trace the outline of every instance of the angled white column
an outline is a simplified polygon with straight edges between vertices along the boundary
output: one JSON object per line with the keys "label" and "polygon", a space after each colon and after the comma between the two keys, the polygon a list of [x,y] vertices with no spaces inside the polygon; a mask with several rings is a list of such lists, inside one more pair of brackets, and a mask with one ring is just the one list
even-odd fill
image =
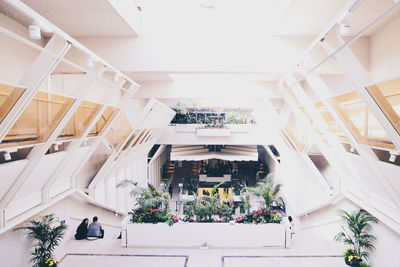
{"label": "angled white column", "polygon": [[[98,145],[100,144],[107,135],[112,125],[116,120],[121,113],[122,113],[122,109],[120,108],[107,126],[107,127],[100,136],[99,136],[92,138],[92,142],[89,150],[86,154],[82,159],[78,166],[76,167],[71,176],[71,179],[77,179],[79,173],[96,150]],[[124,106],[128,103],[132,96],[133,95],[127,94],[125,94],[121,99],[118,105],[120,107]],[[79,184],[75,181],[72,183],[76,185]]]}
{"label": "angled white column", "polygon": [[[307,83],[308,81],[315,93],[319,96],[321,101],[339,124],[346,134],[360,155],[366,162],[366,167],[380,180],[386,191],[393,201],[396,206],[400,208],[400,198],[398,194],[385,176],[380,170],[378,164],[379,160],[376,155],[372,150],[370,146],[360,144],[351,131],[352,126],[349,125],[347,121],[343,118],[341,114],[332,103],[329,99],[330,99],[329,88],[321,78],[316,73],[311,73],[306,77]],[[367,200],[364,200],[370,205],[369,197]]]}
{"label": "angled white column", "polygon": [[342,180],[349,176],[349,173],[356,178],[358,187],[360,186],[364,194],[368,191],[367,190],[362,182],[361,177],[355,172],[353,167],[346,161],[342,160],[342,158],[336,156],[341,154],[348,153],[346,151],[339,141],[328,131],[326,123],[319,112],[317,110],[309,97],[305,92],[303,87],[297,82],[292,86],[292,91],[304,108],[308,114],[311,114],[313,120],[315,120],[315,124],[322,126],[318,128],[326,139],[330,147],[330,149],[322,139],[317,135],[317,145],[328,161],[335,169]]}
{"label": "angled white column", "polygon": [[99,110],[85,130],[82,135],[79,139],[72,140],[68,146],[66,151],[66,155],[43,186],[42,189],[42,201],[46,202],[49,201],[49,191],[51,187],[54,183],[66,170],[68,166],[68,162],[72,160],[75,156],[83,142],[85,141],[88,135],[104,112],[108,107],[108,105],[111,101],[115,95],[117,95],[120,91],[120,83],[111,87],[104,95],[100,102],[104,104],[102,106]]}
{"label": "angled white column", "polygon": [[[25,73],[18,84],[23,85],[26,89],[19,99],[6,115],[0,125],[0,141],[2,141],[9,131],[28,105],[35,95],[41,83],[55,68],[59,62],[58,58],[51,55],[45,51],[42,51],[37,57],[33,63]],[[62,58],[67,53],[70,48],[70,44],[56,35],[53,35],[46,45],[44,50],[49,50],[55,52],[58,57]]]}
{"label": "angled white column", "polygon": [[29,161],[0,201],[0,208],[6,208],[12,200],[17,193],[20,188],[25,182],[41,160],[45,155],[47,151],[55,141],[60,133],[83,101],[84,97],[88,91],[87,88],[89,88],[94,79],[93,75],[85,74],[74,91],[74,95],[77,97],[67,112],[58,124],[45,143],[35,145],[27,157]]}
{"label": "angled white column", "polygon": [[[337,51],[333,58],[338,64],[351,82],[354,86],[354,90],[357,92],[367,105],[380,124],[384,129],[391,139],[399,151],[400,149],[400,136],[394,127],[383,112],[379,106],[368,92],[365,87],[367,86],[375,84],[375,83],[363,66],[359,61],[352,51],[348,46],[345,46],[338,51]],[[332,45],[325,41],[324,40],[323,46],[328,53],[331,53],[335,51]],[[341,36],[337,33],[335,36],[337,41],[340,45],[344,45],[345,42]]]}

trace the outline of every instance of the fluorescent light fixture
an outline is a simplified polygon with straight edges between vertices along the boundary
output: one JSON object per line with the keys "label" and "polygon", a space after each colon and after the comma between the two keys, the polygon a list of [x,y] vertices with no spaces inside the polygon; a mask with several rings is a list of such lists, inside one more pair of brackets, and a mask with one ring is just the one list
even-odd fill
{"label": "fluorescent light fixture", "polygon": [[86,138],[85,138],[82,143],[82,146],[87,146],[88,144],[88,140],[90,139]]}
{"label": "fluorescent light fixture", "polygon": [[91,68],[94,66],[94,62],[95,63],[93,58],[89,57],[90,58],[87,58],[85,62],[88,67]]}
{"label": "fluorescent light fixture", "polygon": [[346,23],[341,23],[339,26],[339,31],[341,36],[345,37],[350,35],[350,25]]}
{"label": "fluorescent light fixture", "polygon": [[116,72],[113,78],[114,82],[118,82],[120,80],[121,76],[121,74],[117,72],[117,74]]}
{"label": "fluorescent light fixture", "polygon": [[12,153],[17,152],[17,149],[11,149],[3,151],[5,152],[4,157],[5,160],[8,161],[12,159],[11,154]]}
{"label": "fluorescent light fixture", "polygon": [[29,37],[32,39],[36,40],[40,40],[41,38],[41,30],[38,22],[36,21],[34,21],[32,25],[29,25]]}
{"label": "fluorescent light fixture", "polygon": [[4,159],[7,161],[11,160],[12,159],[11,156],[10,152],[8,152],[6,151],[4,155]]}
{"label": "fluorescent light fixture", "polygon": [[390,162],[395,162],[397,157],[397,155],[395,154],[390,154],[389,161]]}

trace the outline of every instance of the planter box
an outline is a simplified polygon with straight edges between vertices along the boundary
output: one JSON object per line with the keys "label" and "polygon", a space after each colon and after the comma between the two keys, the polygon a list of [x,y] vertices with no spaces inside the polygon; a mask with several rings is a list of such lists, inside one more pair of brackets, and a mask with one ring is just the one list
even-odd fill
{"label": "planter box", "polygon": [[231,130],[228,128],[198,128],[196,133],[198,137],[199,136],[213,136],[211,137],[218,136],[230,136],[231,134]]}
{"label": "planter box", "polygon": [[130,247],[198,247],[205,243],[213,247],[247,248],[274,247],[286,247],[286,228],[284,224],[241,224],[215,223],[179,223],[172,226],[165,224],[127,224],[125,235],[122,240],[122,245]]}

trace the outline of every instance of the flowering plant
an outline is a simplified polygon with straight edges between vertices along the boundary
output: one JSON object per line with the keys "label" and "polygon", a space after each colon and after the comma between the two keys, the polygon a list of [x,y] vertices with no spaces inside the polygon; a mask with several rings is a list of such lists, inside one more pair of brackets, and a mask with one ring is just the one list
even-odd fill
{"label": "flowering plant", "polygon": [[352,265],[357,265],[362,262],[362,260],[360,256],[356,255],[356,251],[353,249],[349,248],[345,250],[343,255],[345,260],[346,264],[351,266]]}
{"label": "flowering plant", "polygon": [[51,266],[56,267],[57,265],[56,261],[52,258],[47,259],[44,263],[44,266]]}
{"label": "flowering plant", "polygon": [[235,218],[235,222],[238,223],[244,222],[243,221],[243,217],[241,216],[237,216],[239,217]]}
{"label": "flowering plant", "polygon": [[272,210],[268,211],[266,210],[260,209],[251,212],[247,214],[242,217],[242,216],[237,217],[235,220],[236,223],[279,223],[283,220],[281,216],[277,210]]}

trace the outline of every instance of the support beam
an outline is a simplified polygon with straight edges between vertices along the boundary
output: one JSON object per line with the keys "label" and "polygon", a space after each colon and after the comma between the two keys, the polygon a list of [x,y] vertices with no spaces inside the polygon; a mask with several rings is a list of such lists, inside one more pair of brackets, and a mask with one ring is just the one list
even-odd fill
{"label": "support beam", "polygon": [[[43,51],[37,56],[37,57],[18,83],[26,88],[24,92],[15,104],[6,115],[0,125],[0,141],[2,141],[29,104],[35,95],[44,79],[54,70],[59,62],[59,58],[54,57]],[[61,59],[70,49],[70,44],[56,35],[53,35],[44,48],[55,52]]]}
{"label": "support beam", "polygon": [[66,151],[67,155],[66,155],[57,168],[46,182],[42,188],[42,201],[49,201],[49,191],[51,187],[54,183],[66,170],[68,166],[68,162],[72,160],[76,155],[82,143],[86,140],[88,135],[104,112],[108,107],[108,105],[111,101],[115,95],[116,95],[120,92],[119,90],[121,85],[119,84],[110,88],[104,95],[101,101],[103,105],[97,113],[80,138],[75,140],[71,141]]}
{"label": "support beam", "polygon": [[[381,171],[378,165],[379,160],[376,155],[372,150],[370,146],[360,144],[356,139],[351,131],[352,127],[343,117],[341,113],[337,109],[330,100],[329,88],[328,87],[319,75],[315,73],[310,73],[312,74],[307,75],[306,80],[311,86],[315,93],[328,110],[330,114],[334,117],[346,134],[349,139],[366,163],[365,166],[367,168],[380,180],[386,191],[393,201],[394,204],[400,209],[400,198],[398,194]],[[365,201],[369,202],[369,198]]]}
{"label": "support beam", "polygon": [[29,154],[27,158],[29,161],[0,201],[0,209],[6,209],[10,202],[11,202],[22,186],[27,180],[45,155],[48,150],[55,141],[60,133],[64,128],[70,119],[83,101],[86,94],[91,84],[94,80],[94,76],[87,74],[83,76],[83,77],[74,92],[77,97],[74,102],[71,106],[68,111],[60,121],[45,143],[35,145],[32,150]]}

